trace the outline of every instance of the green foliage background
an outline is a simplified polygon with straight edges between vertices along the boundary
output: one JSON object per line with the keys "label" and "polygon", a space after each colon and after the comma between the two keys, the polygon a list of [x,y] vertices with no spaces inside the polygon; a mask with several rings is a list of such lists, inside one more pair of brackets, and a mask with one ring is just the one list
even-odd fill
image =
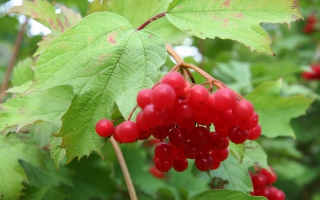
{"label": "green foliage background", "polygon": [[[278,22],[265,13],[264,18],[247,25],[259,30],[263,29],[269,34],[272,41],[270,50],[268,42],[258,45],[252,49],[262,53],[252,52],[242,44],[231,40],[218,38],[220,33],[210,29],[191,30],[191,34],[199,36],[201,31],[208,31],[201,38],[215,38],[206,40],[190,36],[190,31],[182,32],[170,23],[171,22],[179,28],[175,20],[179,15],[179,9],[195,9],[199,7],[184,7],[180,0],[170,4],[168,19],[162,18],[146,27],[144,31],[136,35],[143,38],[142,42],[136,39],[130,40],[132,45],[123,45],[138,26],[156,14],[167,9],[170,1],[123,0],[95,1],[90,3],[85,0],[66,0],[45,2],[38,0],[14,9],[10,12],[27,14],[51,29],[52,33],[44,37],[29,34],[30,26],[27,27],[12,76],[10,84],[9,94],[1,106],[0,117],[0,164],[0,174],[5,175],[0,181],[0,199],[15,199],[128,199],[127,189],[113,149],[107,140],[101,140],[91,131],[91,135],[80,139],[78,133],[86,133],[82,126],[94,127],[95,121],[83,124],[86,118],[98,119],[103,116],[116,118],[122,115],[127,116],[135,98],[128,104],[122,100],[135,95],[138,90],[144,87],[149,87],[174,65],[171,60],[165,58],[164,42],[177,46],[187,48],[195,47],[197,52],[184,58],[187,62],[197,65],[253,102],[260,116],[260,122],[263,128],[263,136],[255,143],[247,143],[242,146],[229,146],[232,153],[219,170],[211,172],[211,177],[218,177],[224,180],[233,180],[233,184],[227,184],[226,188],[233,191],[225,195],[240,195],[236,198],[252,199],[245,194],[253,188],[247,172],[250,165],[243,164],[258,162],[263,166],[272,165],[278,175],[278,180],[275,185],[284,191],[290,200],[320,200],[320,123],[320,81],[307,81],[301,78],[301,73],[310,69],[310,64],[320,63],[320,24],[316,25],[319,30],[311,34],[304,33],[305,20],[290,23],[290,31],[287,24],[273,24],[260,22]],[[86,16],[99,11],[110,11],[124,16],[106,15],[105,22],[114,19],[119,23],[127,20],[121,33],[125,35],[115,39],[123,42],[117,47],[110,46],[104,47],[96,44],[84,54],[90,54],[94,60],[98,55],[89,52],[96,48],[106,51],[110,48],[125,49],[131,54],[141,54],[134,48],[139,44],[148,50],[157,46],[161,47],[145,60],[149,63],[157,59],[150,70],[150,64],[146,64],[144,70],[138,73],[147,73],[150,79],[135,80],[136,76],[131,72],[127,72],[129,82],[119,78],[121,72],[114,78],[126,88],[134,82],[135,89],[117,93],[104,93],[111,101],[99,103],[97,107],[88,106],[87,110],[98,109],[102,111],[98,115],[84,116],[78,121],[63,126],[62,123],[83,108],[99,91],[99,77],[88,88],[88,93],[84,93],[85,87],[77,82],[62,84],[63,79],[49,79],[47,85],[33,86],[34,93],[21,97],[24,92],[31,86],[35,71],[36,80],[48,78],[40,75],[41,65],[47,61],[52,62],[48,68],[43,67],[45,73],[50,70],[54,74],[55,62],[60,63],[61,59],[54,60],[55,55],[46,54],[35,64],[38,55],[52,51],[56,47],[47,45],[55,38],[60,37],[52,43],[56,44],[82,30],[67,29]],[[152,149],[145,147],[144,143],[138,143],[121,146],[140,199],[181,199],[224,198],[224,193],[196,195],[209,189],[211,180],[207,174],[198,172],[190,166],[184,173],[170,171],[164,180],[155,179],[148,171],[152,163]],[[0,83],[3,80],[14,46],[16,36],[21,27],[17,15],[10,14],[0,18]],[[320,2],[316,0],[299,0],[298,5],[299,11],[305,19],[314,12],[320,21]],[[131,65],[135,67],[141,65],[140,60],[147,56],[142,56],[128,64],[124,57],[122,62],[109,63],[121,66]],[[0,15],[5,14],[10,7],[10,1],[0,0]],[[48,19],[66,19],[62,29],[57,25],[48,23]],[[214,10],[208,10],[192,22],[195,24],[209,16]],[[97,59],[95,63],[88,62],[92,68],[98,65],[97,71],[102,71],[104,64]],[[60,75],[73,73],[74,66],[70,64]],[[30,9],[42,12],[44,8],[52,10],[36,17]],[[143,43],[151,34],[156,41],[153,43]],[[85,77],[80,72],[76,77],[91,80],[90,74]],[[79,145],[72,153],[68,152],[68,146]],[[103,22],[86,26],[96,31],[94,25],[103,26]],[[64,139],[51,135],[60,131],[61,125],[63,131],[59,133]],[[81,23],[85,24],[89,19],[101,14],[94,14]],[[253,147],[254,151],[245,151],[245,146]],[[197,82],[203,81],[199,75],[195,74]],[[81,47],[71,45],[74,51]],[[231,169],[232,173],[227,173],[224,168]],[[288,22],[293,19],[284,19],[280,22]],[[67,134],[73,131],[77,134],[71,136]],[[230,35],[231,39],[237,39],[235,35]],[[61,10],[58,15],[53,9]],[[15,135],[15,131],[25,132]],[[218,22],[216,26],[224,26]],[[173,7],[181,3],[180,7]],[[51,2],[57,3],[54,7]]]}

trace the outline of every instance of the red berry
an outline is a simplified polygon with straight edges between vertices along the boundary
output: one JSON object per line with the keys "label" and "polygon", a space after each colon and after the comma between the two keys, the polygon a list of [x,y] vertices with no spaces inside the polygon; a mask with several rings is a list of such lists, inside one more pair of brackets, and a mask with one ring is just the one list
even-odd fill
{"label": "red berry", "polygon": [[253,185],[254,188],[261,189],[265,187],[267,183],[267,177],[266,179],[265,175],[261,174],[250,174]]}
{"label": "red berry", "polygon": [[213,159],[213,163],[211,168],[210,169],[210,170],[214,170],[219,168],[221,163],[220,161],[216,160]]}
{"label": "red berry", "polygon": [[163,172],[167,172],[171,169],[173,165],[173,161],[172,159],[162,160],[156,157],[154,157],[154,160],[153,158],[155,166],[158,170]]}
{"label": "red berry", "polygon": [[187,143],[184,147],[183,151],[185,156],[190,159],[193,159],[197,157],[200,153],[200,149],[198,148],[194,145],[189,142],[187,142]]}
{"label": "red berry", "polygon": [[152,135],[157,139],[160,139],[161,140],[166,138],[169,134],[170,127],[168,126],[159,126],[155,127]]}
{"label": "red berry", "polygon": [[118,125],[117,131],[117,135],[121,141],[125,142],[123,143],[128,143],[133,142],[138,139],[139,135],[140,135],[140,131],[136,123],[131,121],[125,121]]}
{"label": "red berry", "polygon": [[267,179],[267,184],[272,184],[276,181],[277,177],[276,173],[275,173],[273,168],[271,166],[270,168],[272,172],[272,173],[268,171],[269,170],[262,168],[264,169],[261,169],[260,173],[265,175]]}
{"label": "red berry", "polygon": [[185,130],[181,128],[174,128],[170,130],[169,135],[169,139],[170,143],[177,147],[185,145],[187,141],[187,134]]}
{"label": "red berry", "polygon": [[197,127],[195,127],[192,131],[190,135],[190,142],[196,146],[199,147],[203,145],[207,142],[209,136],[209,132],[205,127],[199,126]]}
{"label": "red berry", "polygon": [[210,96],[209,102],[213,105],[212,106],[221,111],[226,111],[232,109],[236,106],[237,102],[237,97],[233,91],[231,89],[227,88],[223,88],[218,90]]}
{"label": "red berry", "polygon": [[200,155],[196,157],[195,162],[196,167],[201,171],[206,171],[210,170],[213,164],[213,162],[212,158],[209,154],[205,153],[201,153]]}
{"label": "red berry", "polygon": [[174,90],[177,95],[183,93],[185,86],[185,81],[183,77],[180,73],[176,72],[170,72],[164,76],[161,80],[160,82],[166,84],[170,85]]}
{"label": "red berry", "polygon": [[202,85],[195,85],[190,89],[190,93],[189,102],[191,106],[195,109],[196,109],[202,106],[202,105],[206,105],[207,101],[209,97],[209,93],[207,89]]}
{"label": "red berry", "polygon": [[273,191],[272,196],[274,200],[285,200],[285,193],[281,190],[277,189]]}
{"label": "red berry", "polygon": [[108,137],[112,135],[114,131],[114,127],[112,122],[110,120],[106,119],[102,119],[98,121],[95,127],[96,132],[102,137]]}
{"label": "red berry", "polygon": [[236,144],[240,144],[245,142],[248,136],[248,132],[247,130],[243,130],[241,129],[237,126],[234,126],[230,128],[228,132],[228,136],[231,141]]}
{"label": "red berry", "polygon": [[143,89],[138,93],[137,98],[137,103],[139,107],[143,109],[146,105],[150,104],[151,101],[150,100],[151,89]]}
{"label": "red berry", "polygon": [[156,157],[162,160],[171,158],[172,156],[172,150],[171,146],[167,143],[163,142],[157,144],[154,150],[154,153]]}
{"label": "red berry", "polygon": [[150,126],[148,127],[153,127],[157,125],[161,125],[165,120],[166,116],[166,112],[162,109],[163,110],[157,110],[153,104],[149,104],[144,108],[142,112],[143,112],[143,116],[145,123],[146,123]]}
{"label": "red berry", "polygon": [[241,100],[240,102],[239,100],[233,110],[233,114],[236,119],[246,119],[250,118],[253,114],[254,110],[254,108],[251,102],[247,100]]}
{"label": "red berry", "polygon": [[211,155],[213,159],[221,162],[222,161],[226,160],[229,154],[229,150],[227,147],[226,149],[220,150],[214,150],[210,152]]}
{"label": "red berry", "polygon": [[179,158],[175,158],[173,161],[173,167],[177,172],[181,172],[187,169],[188,167],[188,163],[187,159]]}
{"label": "red berry", "polygon": [[155,166],[151,166],[153,167],[150,167],[149,172],[156,178],[160,179],[164,179],[165,178],[165,174],[157,169]]}
{"label": "red berry", "polygon": [[260,137],[261,133],[261,127],[259,123],[257,126],[252,129],[250,129],[248,133],[248,138],[246,139],[250,140],[254,140]]}
{"label": "red berry", "polygon": [[174,90],[170,85],[164,84],[159,84],[153,88],[151,94],[151,103],[154,104],[154,105],[156,109],[166,109],[172,107],[174,104],[176,99],[176,95]]}

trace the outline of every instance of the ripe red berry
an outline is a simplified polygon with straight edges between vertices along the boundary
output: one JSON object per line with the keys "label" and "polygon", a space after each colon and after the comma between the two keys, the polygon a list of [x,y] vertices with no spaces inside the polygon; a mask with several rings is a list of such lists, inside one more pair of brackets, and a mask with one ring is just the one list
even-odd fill
{"label": "ripe red berry", "polygon": [[139,107],[143,109],[146,105],[150,104],[151,101],[150,100],[151,89],[143,89],[138,93],[137,98],[137,103]]}
{"label": "ripe red berry", "polygon": [[149,172],[156,178],[160,179],[164,179],[165,177],[165,173],[160,171],[154,166],[152,166],[151,168],[150,166]]}
{"label": "ripe red berry", "polygon": [[272,184],[276,181],[277,177],[276,173],[275,173],[273,168],[271,166],[270,168],[272,172],[272,173],[268,171],[269,170],[262,168],[264,169],[261,169],[260,173],[265,175],[267,179],[267,184]]}
{"label": "ripe red berry", "polygon": [[236,106],[237,102],[237,98],[235,94],[231,89],[227,88],[223,88],[218,90],[210,96],[209,101],[210,104],[212,104],[212,106],[218,110],[222,111],[226,111],[232,109]]}
{"label": "ripe red berry", "polygon": [[266,179],[265,175],[261,174],[250,174],[253,185],[254,188],[261,189],[265,187],[267,183],[267,177]]}
{"label": "ripe red berry", "polygon": [[228,132],[228,136],[231,141],[236,144],[240,144],[245,142],[248,136],[248,132],[247,130],[243,130],[241,129],[237,126],[234,126],[230,128]]}
{"label": "ripe red berry", "polygon": [[170,130],[169,135],[169,140],[171,144],[178,147],[181,146],[185,145],[187,141],[187,134],[185,130],[181,128],[174,128]]}
{"label": "ripe red berry", "polygon": [[202,85],[195,85],[190,89],[190,93],[189,102],[194,109],[196,109],[204,105],[206,105],[207,101],[209,97],[209,93],[207,89]]}
{"label": "ripe red berry", "polygon": [[96,132],[102,137],[107,137],[111,136],[114,132],[114,128],[113,124],[110,120],[106,119],[102,119],[98,121],[95,127]]}
{"label": "ripe red berry", "polygon": [[259,123],[257,126],[252,129],[250,129],[248,133],[248,138],[246,139],[250,140],[254,140],[260,137],[261,133],[261,127]]}
{"label": "ripe red berry", "polygon": [[195,162],[196,167],[201,171],[206,171],[210,170],[213,164],[213,162],[212,158],[209,154],[205,153],[201,153],[200,155],[196,157]]}
{"label": "ripe red berry", "polygon": [[157,144],[154,150],[154,153],[156,157],[162,160],[171,158],[172,156],[172,150],[171,146],[167,143],[163,142]]}
{"label": "ripe red berry", "polygon": [[180,73],[176,72],[170,72],[164,76],[161,80],[160,82],[166,84],[170,85],[174,90],[177,95],[181,95],[179,94],[183,93],[185,86],[185,81],[183,77]]}
{"label": "ripe red berry", "polygon": [[159,84],[153,88],[151,94],[151,103],[154,104],[154,105],[156,109],[166,109],[172,107],[174,104],[176,99],[176,95],[174,90],[170,85],[164,84]]}
{"label": "ripe red berry", "polygon": [[121,141],[125,143],[129,143],[133,142],[138,139],[138,138],[140,134],[140,130],[135,122],[129,121],[125,121],[118,125],[117,130],[117,135]]}
{"label": "ripe red berry", "polygon": [[188,167],[188,163],[187,159],[183,158],[175,158],[173,161],[173,167],[177,172],[181,172],[187,169]]}
{"label": "ripe red berry", "polygon": [[162,160],[156,157],[154,157],[154,160],[153,158],[155,166],[158,170],[163,172],[167,172],[171,169],[173,165],[173,161],[172,159]]}
{"label": "ripe red berry", "polygon": [[239,100],[233,110],[233,114],[236,119],[247,119],[251,117],[254,111],[254,108],[251,102],[247,100],[241,100],[240,102]]}

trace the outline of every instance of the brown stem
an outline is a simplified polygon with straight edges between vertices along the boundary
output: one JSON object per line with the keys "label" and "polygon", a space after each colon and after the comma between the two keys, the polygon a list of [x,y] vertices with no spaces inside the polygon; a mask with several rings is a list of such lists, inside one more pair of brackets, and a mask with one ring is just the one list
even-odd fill
{"label": "brown stem", "polygon": [[168,53],[172,56],[177,63],[183,63],[183,59],[177,54],[178,53],[174,51],[170,45],[166,44],[166,48]]}
{"label": "brown stem", "polygon": [[28,22],[28,17],[25,22],[22,25],[17,36],[12,55],[9,63],[8,66],[3,82],[1,86],[0,93],[0,102],[2,102],[2,101],[5,96],[5,92],[7,89],[10,77],[19,51],[20,45],[21,45],[24,34],[24,31],[26,26]]}
{"label": "brown stem", "polygon": [[166,16],[164,15],[168,12],[164,12],[160,13],[150,19],[145,22],[139,27],[138,26],[137,30],[141,30],[142,29],[152,22],[164,16]]}
{"label": "brown stem", "polygon": [[109,137],[111,138],[109,139],[114,149],[120,165],[122,172],[124,176],[129,193],[130,197],[131,200],[138,200],[133,184],[125,161],[121,150],[118,144],[114,139],[113,137]]}
{"label": "brown stem", "polygon": [[133,109],[128,118],[128,120],[129,122],[134,112],[138,107],[138,105],[136,105]]}

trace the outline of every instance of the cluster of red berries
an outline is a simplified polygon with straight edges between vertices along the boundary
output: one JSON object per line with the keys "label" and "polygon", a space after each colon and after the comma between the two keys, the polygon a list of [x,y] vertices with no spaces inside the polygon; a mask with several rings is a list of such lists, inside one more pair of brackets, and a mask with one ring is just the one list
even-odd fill
{"label": "cluster of red berries", "polygon": [[[129,121],[125,121],[118,125],[113,132],[113,136],[115,140],[121,143],[126,143],[133,142],[138,139],[145,140],[151,136],[162,141],[155,147],[154,165],[160,171],[169,171],[172,167],[179,172],[183,171],[188,168],[188,163],[187,159],[195,159],[195,165],[201,171],[214,170],[220,166],[220,162],[225,160],[228,156],[229,152],[228,150],[229,140],[237,144],[243,143],[247,140],[255,140],[261,135],[261,127],[258,123],[258,115],[254,111],[253,105],[248,100],[238,100],[237,96],[230,88],[222,88],[211,94],[205,86],[196,84],[191,87],[189,82],[186,82],[182,75],[177,72],[171,72],[162,78],[160,82],[151,89],[144,89],[139,92],[137,96],[137,104],[142,110],[136,115],[136,122]],[[111,127],[105,135],[99,128],[101,123],[108,123],[98,121],[96,128],[97,133],[107,137],[111,135]],[[211,130],[212,123],[214,128],[215,132]]]}
{"label": "cluster of red berries", "polygon": [[271,185],[276,181],[277,177],[277,176],[272,167],[270,167],[270,168],[272,172],[268,171],[267,169],[261,168],[257,168],[255,172],[254,173],[250,172],[248,173],[250,174],[253,185],[254,191],[250,193],[253,196],[263,196],[267,198],[269,200],[285,200],[285,195],[283,191],[278,189]]}
{"label": "cluster of red berries", "polygon": [[307,23],[304,28],[304,32],[307,34],[317,31],[316,30],[317,19],[314,13],[312,14],[310,14],[307,19]]}
{"label": "cluster of red berries", "polygon": [[302,73],[302,77],[307,80],[320,80],[320,64],[316,65],[312,65],[311,67],[312,71],[310,72],[304,72]]}

